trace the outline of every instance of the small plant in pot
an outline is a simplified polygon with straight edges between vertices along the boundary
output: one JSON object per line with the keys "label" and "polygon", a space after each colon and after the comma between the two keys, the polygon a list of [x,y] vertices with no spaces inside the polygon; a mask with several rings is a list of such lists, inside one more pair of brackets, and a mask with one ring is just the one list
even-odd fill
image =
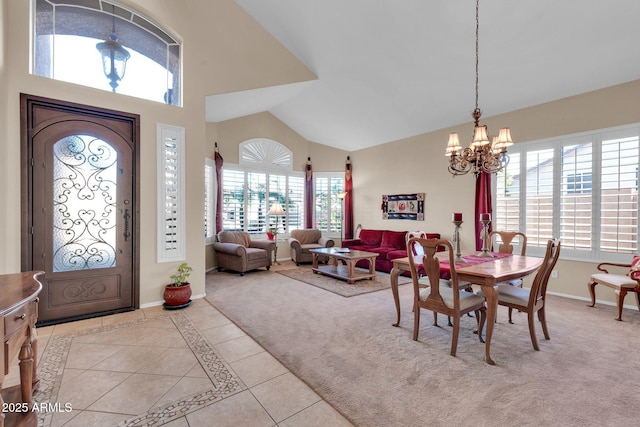
{"label": "small plant in pot", "polygon": [[278,233],[278,232],[277,228],[273,227],[270,227],[266,233],[269,240],[274,240]]}
{"label": "small plant in pot", "polygon": [[176,273],[170,276],[173,282],[165,286],[164,297],[165,302],[163,306],[167,309],[177,309],[187,307],[191,304],[190,298],[192,294],[190,283],[186,281],[193,269],[185,262],[178,267]]}

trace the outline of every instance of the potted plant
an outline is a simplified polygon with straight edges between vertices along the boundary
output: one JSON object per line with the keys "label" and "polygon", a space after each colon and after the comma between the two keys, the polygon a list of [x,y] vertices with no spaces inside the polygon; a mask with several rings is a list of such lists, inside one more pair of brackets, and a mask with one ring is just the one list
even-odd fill
{"label": "potted plant", "polygon": [[278,233],[278,231],[276,227],[270,227],[266,233],[269,240],[274,240]]}
{"label": "potted plant", "polygon": [[173,282],[165,286],[164,297],[165,302],[163,306],[167,309],[177,309],[186,307],[191,304],[190,298],[192,294],[190,284],[187,279],[193,269],[185,262],[178,267],[176,273],[170,276]]}

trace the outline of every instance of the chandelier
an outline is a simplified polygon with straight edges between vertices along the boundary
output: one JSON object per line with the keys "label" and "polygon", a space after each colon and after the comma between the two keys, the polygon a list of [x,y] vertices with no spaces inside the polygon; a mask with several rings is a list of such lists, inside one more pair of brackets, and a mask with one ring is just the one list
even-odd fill
{"label": "chandelier", "polygon": [[113,6],[112,21],[112,32],[105,41],[96,44],[96,49],[101,53],[104,74],[110,81],[110,85],[112,88],[112,92],[116,92],[116,87],[118,86],[118,82],[124,77],[127,61],[131,54],[119,43],[118,38],[115,33],[115,6]]}
{"label": "chandelier", "polygon": [[472,171],[476,177],[482,172],[496,173],[505,168],[509,161],[506,148],[513,145],[509,128],[501,128],[498,135],[490,141],[486,125],[480,125],[479,122],[482,112],[478,106],[478,88],[479,28],[479,0],[476,0],[476,43],[475,56],[476,60],[475,81],[475,108],[472,113],[475,124],[473,136],[470,146],[463,149],[460,144],[457,131],[450,134],[445,156],[450,157],[448,169],[452,175],[463,175]]}

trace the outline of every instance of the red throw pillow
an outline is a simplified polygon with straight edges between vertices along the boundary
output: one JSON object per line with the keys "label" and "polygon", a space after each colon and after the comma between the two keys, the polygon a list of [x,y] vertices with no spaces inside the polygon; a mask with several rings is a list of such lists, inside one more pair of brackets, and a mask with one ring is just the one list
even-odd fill
{"label": "red throw pillow", "polygon": [[629,277],[633,279],[638,280],[640,279],[640,256],[634,256],[629,273]]}

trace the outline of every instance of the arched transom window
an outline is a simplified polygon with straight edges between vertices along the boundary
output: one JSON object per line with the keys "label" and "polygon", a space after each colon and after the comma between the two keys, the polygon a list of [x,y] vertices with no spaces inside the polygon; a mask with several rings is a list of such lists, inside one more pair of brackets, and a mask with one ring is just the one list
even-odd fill
{"label": "arched transom window", "polygon": [[240,164],[267,167],[276,167],[292,170],[292,152],[285,146],[273,140],[262,138],[256,138],[242,142],[239,146]]}
{"label": "arched transom window", "polygon": [[180,42],[157,24],[137,11],[113,1],[93,0],[32,0],[34,4],[33,11],[33,37],[34,49],[33,74],[174,105],[181,105]]}

